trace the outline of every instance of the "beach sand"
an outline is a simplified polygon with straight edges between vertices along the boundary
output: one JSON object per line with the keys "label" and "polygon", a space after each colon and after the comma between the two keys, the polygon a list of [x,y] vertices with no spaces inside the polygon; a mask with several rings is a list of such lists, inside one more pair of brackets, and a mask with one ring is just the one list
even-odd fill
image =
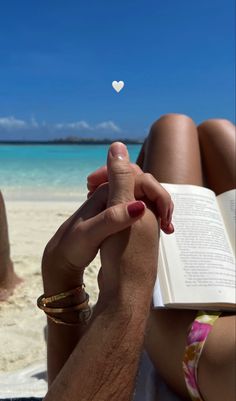
{"label": "beach sand", "polygon": [[[11,249],[11,254],[16,273],[25,280],[15,291],[8,301],[0,304],[0,372],[7,372],[23,368],[34,362],[40,361],[44,361],[46,357],[46,346],[44,336],[44,329],[46,325],[46,321],[44,313],[36,307],[36,301],[37,297],[42,294],[41,265],[41,259],[44,248],[47,242],[59,227],[80,205],[73,202],[63,202],[7,201],[6,203]],[[97,290],[96,277],[100,261],[98,255],[87,269],[85,278],[86,290],[90,295],[90,299],[93,304],[96,300]]]}

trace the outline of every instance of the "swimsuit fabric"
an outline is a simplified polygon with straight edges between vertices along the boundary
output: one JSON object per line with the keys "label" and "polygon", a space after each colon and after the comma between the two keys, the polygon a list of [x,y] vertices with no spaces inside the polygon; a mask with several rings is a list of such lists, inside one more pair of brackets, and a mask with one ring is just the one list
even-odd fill
{"label": "swimsuit fabric", "polygon": [[221,314],[220,312],[211,312],[199,311],[194,321],[193,322],[187,337],[187,344],[185,350],[183,362],[183,369],[185,381],[188,390],[192,401],[204,401],[200,393],[197,377],[197,372],[199,360],[206,340],[215,322]]}

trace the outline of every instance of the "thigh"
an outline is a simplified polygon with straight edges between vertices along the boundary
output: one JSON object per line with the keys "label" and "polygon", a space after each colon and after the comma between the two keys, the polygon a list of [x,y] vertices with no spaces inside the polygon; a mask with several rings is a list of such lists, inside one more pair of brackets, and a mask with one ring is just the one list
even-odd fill
{"label": "thigh", "polygon": [[146,140],[137,161],[143,170],[152,174],[159,182],[200,185],[203,185],[203,180],[202,173],[200,152],[197,129],[193,121],[189,118],[182,115],[171,114],[162,117],[152,125],[149,135]]}
{"label": "thigh", "polygon": [[154,366],[174,392],[175,392],[185,399],[189,399],[189,395],[185,383],[183,372],[182,364],[184,352],[186,345],[187,333],[196,315],[196,311],[178,310],[158,310],[156,309],[151,311],[146,332],[145,343],[145,347]]}
{"label": "thigh", "polygon": [[216,119],[214,120],[209,120],[198,126],[198,130],[201,153],[202,159],[202,163],[207,182],[208,187],[212,189],[217,195],[228,190],[235,188],[236,180],[236,167],[235,163],[236,151],[236,143],[235,126],[227,120],[222,120]]}
{"label": "thigh", "polygon": [[214,325],[206,341],[201,358],[200,357],[198,372],[198,381],[200,390],[204,400],[209,401],[222,401],[220,400],[232,401],[236,399],[236,354],[235,350],[236,346],[236,315],[226,315],[219,318]]}
{"label": "thigh", "polygon": [[[201,159],[198,132],[192,120],[184,116],[170,115],[161,118],[153,126],[141,152],[140,164],[144,171],[152,173],[158,181],[163,182],[198,185],[202,186],[205,182],[205,178],[201,168]],[[184,380],[182,368],[182,362],[188,330],[196,315],[196,311],[178,310],[153,310],[150,315],[147,331],[145,345],[150,357],[154,364],[170,386],[184,398],[189,399]],[[222,384],[214,385],[218,392],[218,396],[222,396],[222,390],[233,391],[232,374],[227,376],[229,379],[225,384],[221,382],[224,376],[222,370],[215,365],[213,356],[222,357],[226,366],[230,366],[229,349],[233,352],[234,335],[231,328],[234,317],[221,317],[213,327],[211,334],[207,340],[199,364],[199,385],[202,392],[206,396],[206,400],[215,400],[214,395],[216,390],[212,389],[212,378],[211,374],[212,368]],[[228,327],[228,337],[227,341],[220,334]],[[221,339],[221,353],[219,353],[219,344],[216,339]]]}
{"label": "thigh", "polygon": [[[161,118],[152,125],[149,135],[145,142],[138,159],[139,164],[145,172],[149,172],[160,182],[183,184],[203,185],[203,178],[201,166],[201,160],[197,128],[192,120],[186,116],[171,114]],[[146,337],[146,348],[152,361],[162,375],[171,387],[177,392],[183,396],[188,397],[182,370],[182,362],[186,339],[187,331],[197,312],[189,311],[156,310],[151,312]]]}

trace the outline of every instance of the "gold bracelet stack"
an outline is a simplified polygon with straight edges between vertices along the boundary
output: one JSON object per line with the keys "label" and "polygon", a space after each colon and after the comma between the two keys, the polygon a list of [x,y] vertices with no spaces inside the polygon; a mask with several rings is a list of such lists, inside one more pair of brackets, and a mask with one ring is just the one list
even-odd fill
{"label": "gold bracelet stack", "polygon": [[[37,306],[42,310],[43,310],[50,320],[51,319],[55,323],[70,326],[74,326],[83,324],[87,324],[90,319],[92,314],[92,310],[89,304],[89,296],[85,291],[85,300],[81,303],[69,306],[65,306],[61,307],[58,305],[58,301],[65,300],[68,298],[74,297],[84,290],[85,285],[81,283],[81,285],[75,288],[65,292],[48,297],[43,294],[37,300]],[[73,321],[67,318],[66,319],[57,317],[61,314],[65,317],[69,314]],[[56,306],[51,305],[56,302],[57,304]]]}

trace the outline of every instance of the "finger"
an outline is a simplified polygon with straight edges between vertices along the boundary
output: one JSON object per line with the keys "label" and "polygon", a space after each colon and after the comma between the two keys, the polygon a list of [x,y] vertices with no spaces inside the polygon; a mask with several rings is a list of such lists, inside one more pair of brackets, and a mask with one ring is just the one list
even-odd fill
{"label": "finger", "polygon": [[172,234],[174,231],[174,225],[171,223],[165,228],[161,230],[163,231],[167,234]]}
{"label": "finger", "polygon": [[74,225],[78,219],[82,220],[86,220],[96,215],[102,211],[106,208],[107,201],[109,188],[108,189],[108,184],[103,184],[92,194],[90,196],[88,200],[84,202],[82,206],[78,209],[72,217],[73,223]]}
{"label": "finger", "polygon": [[169,194],[164,188],[151,174],[147,173],[143,173],[143,174],[136,177],[135,182],[135,189],[134,193],[136,198],[141,199],[139,198],[146,197],[150,201],[155,204],[156,208],[157,215],[161,218],[161,227],[164,231],[168,227],[171,222],[173,210],[173,203]]}
{"label": "finger", "polygon": [[83,221],[92,217],[98,214],[106,208],[107,201],[108,195],[108,185],[102,185],[92,194],[90,195],[88,200],[86,201],[62,224],[58,230],[55,235],[58,237],[62,236],[76,224],[80,221]]}
{"label": "finger", "polygon": [[107,166],[103,166],[99,168],[98,168],[87,177],[87,187],[89,191],[91,191],[93,190],[100,185],[100,184],[108,181],[107,168]]}
{"label": "finger", "polygon": [[[83,232],[82,237],[87,245],[89,239],[90,246],[96,251],[103,241],[109,236],[125,229],[130,226],[144,215],[146,207],[145,203],[142,201],[134,201],[132,202],[124,203],[113,206],[106,209],[102,212],[95,216],[83,222],[78,225],[78,230]],[[72,234],[74,236],[76,236],[76,227]]]}
{"label": "finger", "polygon": [[[140,197],[145,196],[151,201],[157,201],[159,204],[158,197],[165,198],[163,203],[168,200],[170,201],[170,206],[167,210],[167,215],[165,217],[163,211],[159,210],[162,215],[164,221],[164,216],[165,218],[165,225],[169,224],[171,221],[173,210],[173,203],[168,196],[168,192],[158,183],[152,175],[147,173],[145,175],[140,168],[140,167],[135,164],[130,164],[136,176],[139,175],[139,177],[135,177],[135,189],[134,193],[136,198]],[[89,195],[90,197],[95,188],[108,180],[107,166],[103,166],[98,169],[91,174],[88,178],[88,183]]]}
{"label": "finger", "polygon": [[171,204],[169,210],[167,218],[167,223],[166,227],[163,227],[162,230],[167,234],[172,234],[174,231],[174,226],[172,222],[171,223],[174,208],[174,204],[172,200],[171,199]]}
{"label": "finger", "polygon": [[167,223],[163,225],[163,227],[161,226],[162,231],[163,231],[167,234],[172,234],[175,230],[174,231],[174,226],[172,222],[172,217],[174,208],[174,204],[172,200],[171,199],[169,210],[167,216]]}
{"label": "finger", "polygon": [[[90,192],[92,192],[100,185],[105,182],[108,182],[108,178],[107,165],[106,165],[99,168],[90,174],[87,178],[87,187]],[[143,173],[141,169],[137,164],[131,163],[131,168],[133,169],[133,173],[136,175],[141,174]]]}
{"label": "finger", "polygon": [[[173,224],[171,223],[174,205],[169,194],[163,187],[151,174],[147,173],[143,173],[141,169],[137,165],[139,174],[135,176],[135,187],[134,194],[136,199],[139,199],[145,197],[150,201],[154,203],[156,208],[157,216],[161,218],[161,228],[165,233],[169,234],[173,232],[174,230]],[[98,172],[98,176],[101,173],[107,180],[107,169],[104,165]],[[88,198],[92,195],[93,191],[89,191]]]}
{"label": "finger", "polygon": [[134,176],[133,171],[130,165],[128,151],[126,147],[123,143],[119,142],[114,142],[110,147],[108,152],[107,165],[109,188],[108,207],[119,203],[128,202],[134,200]]}
{"label": "finger", "polygon": [[174,204],[172,200],[171,199],[171,203],[167,218],[168,219],[168,223],[170,224],[172,219],[174,208]]}

